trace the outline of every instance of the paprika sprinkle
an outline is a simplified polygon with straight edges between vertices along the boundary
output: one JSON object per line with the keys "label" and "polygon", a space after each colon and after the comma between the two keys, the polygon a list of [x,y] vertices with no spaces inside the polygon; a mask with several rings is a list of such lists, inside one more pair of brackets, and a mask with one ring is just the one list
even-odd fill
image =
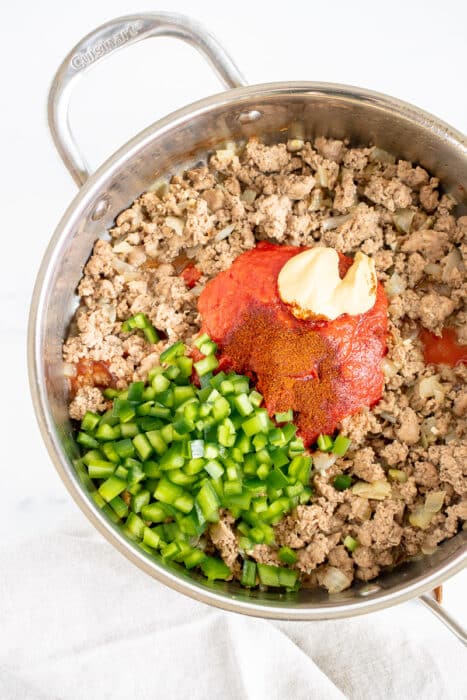
{"label": "paprika sprinkle", "polygon": [[[356,412],[363,406],[370,406],[380,398],[383,385],[381,361],[386,351],[387,319],[387,299],[380,284],[374,307],[364,314],[353,316],[345,314],[334,321],[296,319],[279,297],[276,277],[286,261],[304,249],[295,247],[260,243],[252,250],[238,257],[231,267],[207,284],[199,299],[199,308],[203,321],[202,331],[207,332],[219,345],[221,367],[250,375],[264,398],[269,414],[293,409],[295,422],[306,444],[312,443],[320,433],[331,434],[343,418]],[[340,274],[344,275],[353,260],[340,255]]]}

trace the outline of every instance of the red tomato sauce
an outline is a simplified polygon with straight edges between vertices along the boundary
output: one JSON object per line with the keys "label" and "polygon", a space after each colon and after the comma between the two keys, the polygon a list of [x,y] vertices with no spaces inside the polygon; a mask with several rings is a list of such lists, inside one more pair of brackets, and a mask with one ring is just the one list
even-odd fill
{"label": "red tomato sauce", "polygon": [[110,371],[106,362],[100,361],[95,361],[83,358],[79,360],[76,366],[76,375],[70,379],[71,389],[72,394],[75,395],[79,387],[90,386],[101,388],[111,387],[115,385],[115,378]]}
{"label": "red tomato sauce", "polygon": [[467,362],[467,345],[461,345],[458,341],[455,329],[448,327],[444,328],[440,337],[423,328],[419,331],[419,336],[424,348],[424,358],[426,363],[441,364],[445,364],[453,366]]}
{"label": "red tomato sauce", "polygon": [[192,263],[189,263],[184,269],[181,273],[181,276],[187,285],[188,289],[192,289],[196,284],[199,280],[202,274],[200,270]]}
{"label": "red tomato sauce", "polygon": [[[253,249],[238,257],[230,267],[208,283],[199,298],[199,310],[203,319],[202,332],[206,332],[219,344],[221,367],[250,375],[263,395],[269,414],[293,408],[295,421],[306,444],[312,443],[320,433],[331,434],[343,418],[357,412],[361,407],[373,405],[381,397],[383,385],[382,361],[387,349],[387,299],[381,284],[378,284],[376,303],[367,313],[354,316],[345,314],[333,321],[296,319],[280,298],[277,285],[278,273],[290,258],[306,249],[261,242]],[[343,277],[353,261],[340,254],[340,273]]]}

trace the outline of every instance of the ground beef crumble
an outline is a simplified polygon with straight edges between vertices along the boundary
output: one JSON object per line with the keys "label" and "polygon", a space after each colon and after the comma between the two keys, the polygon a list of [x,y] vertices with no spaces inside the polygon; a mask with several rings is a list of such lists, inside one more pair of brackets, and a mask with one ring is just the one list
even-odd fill
{"label": "ground beef crumble", "polygon": [[[439,181],[418,165],[389,157],[378,149],[349,147],[347,142],[319,137],[312,143],[296,139],[270,146],[251,138],[247,144],[217,149],[205,164],[158,183],[118,216],[108,239],[96,241],[78,288],[80,305],[63,348],[64,361],[72,368],[81,360],[104,363],[118,389],[135,379],[144,379],[166,346],[181,338],[188,342],[199,329],[197,298],[204,284],[262,238],[293,245],[325,244],[352,256],[359,249],[372,256],[389,298],[390,338],[385,367],[386,384],[380,403],[342,421],[341,431],[352,439],[352,449],[327,472],[312,476],[313,502],[296,509],[275,526],[276,545],[256,545],[249,555],[259,562],[280,565],[278,546],[288,546],[297,550],[297,567],[304,586],[326,585],[326,573],[335,567],[352,580],[371,580],[385,567],[430,549],[457,532],[467,517],[466,368],[425,365],[417,332],[420,325],[439,336],[446,325],[457,327],[461,342],[467,343],[466,305],[467,217],[456,218],[453,199],[439,190]],[[210,544],[239,577],[241,557],[234,520],[227,512],[209,529]],[[380,501],[334,490],[332,478],[343,471],[357,481],[390,483],[389,496]],[[102,411],[107,405],[99,387],[80,382],[69,408],[70,417],[79,420],[87,410]],[[136,334],[122,333],[122,322],[134,313],[144,312],[157,329],[164,331],[164,340],[152,345]],[[425,531],[410,524],[409,518],[431,491],[444,491],[444,504]],[[190,290],[180,273],[191,263],[202,275]],[[360,544],[351,554],[342,544],[348,535]],[[438,391],[429,391],[434,380]],[[397,469],[399,480],[390,475]]]}

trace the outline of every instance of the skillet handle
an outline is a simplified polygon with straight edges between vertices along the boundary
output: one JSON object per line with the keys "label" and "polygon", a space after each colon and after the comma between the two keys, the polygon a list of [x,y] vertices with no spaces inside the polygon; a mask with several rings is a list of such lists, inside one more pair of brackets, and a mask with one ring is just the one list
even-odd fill
{"label": "skillet handle", "polygon": [[84,37],[65,58],[55,75],[48,95],[48,123],[54,143],[65,165],[79,187],[83,185],[90,175],[90,170],[74,139],[69,123],[69,103],[74,84],[84,73],[96,63],[122,48],[151,37],[168,36],[180,39],[195,47],[205,57],[220,79],[227,88],[236,88],[246,84],[245,80],[231,59],[214,37],[199,24],[185,16],[169,13],[141,13],[121,17],[105,23]]}
{"label": "skillet handle", "polygon": [[461,642],[467,647],[467,632],[432,596],[430,593],[426,593],[421,595],[419,599],[434,615],[440,619]]}

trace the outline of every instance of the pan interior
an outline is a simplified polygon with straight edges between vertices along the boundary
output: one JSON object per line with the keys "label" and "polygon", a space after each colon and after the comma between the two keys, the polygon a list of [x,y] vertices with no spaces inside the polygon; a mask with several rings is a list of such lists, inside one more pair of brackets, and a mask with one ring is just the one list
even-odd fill
{"label": "pan interior", "polygon": [[309,139],[319,135],[349,140],[352,145],[375,145],[422,166],[441,179],[444,188],[454,196],[461,210],[467,204],[467,143],[461,136],[429,115],[397,101],[353,88],[308,83],[300,84],[255,86],[229,92],[200,102],[176,113],[149,128],[111,157],[87,183],[66,212],[49,246],[36,287],[31,317],[31,383],[39,419],[51,455],[70,492],[89,517],[119,549],[152,575],[191,595],[226,608],[275,617],[318,617],[343,616],[386,605],[430,587],[460,568],[466,537],[465,531],[441,545],[434,554],[386,572],[370,584],[357,583],[343,593],[330,596],[325,591],[304,589],[296,593],[284,594],[242,589],[234,583],[207,584],[204,579],[176,565],[153,559],[134,544],[97,507],[78,479],[71,462],[78,454],[67,413],[67,386],[61,354],[61,344],[77,305],[76,288],[95,239],[106,236],[117,215],[157,180],[204,160],[209,152],[218,144],[257,135],[268,141],[282,141],[299,134]]}

